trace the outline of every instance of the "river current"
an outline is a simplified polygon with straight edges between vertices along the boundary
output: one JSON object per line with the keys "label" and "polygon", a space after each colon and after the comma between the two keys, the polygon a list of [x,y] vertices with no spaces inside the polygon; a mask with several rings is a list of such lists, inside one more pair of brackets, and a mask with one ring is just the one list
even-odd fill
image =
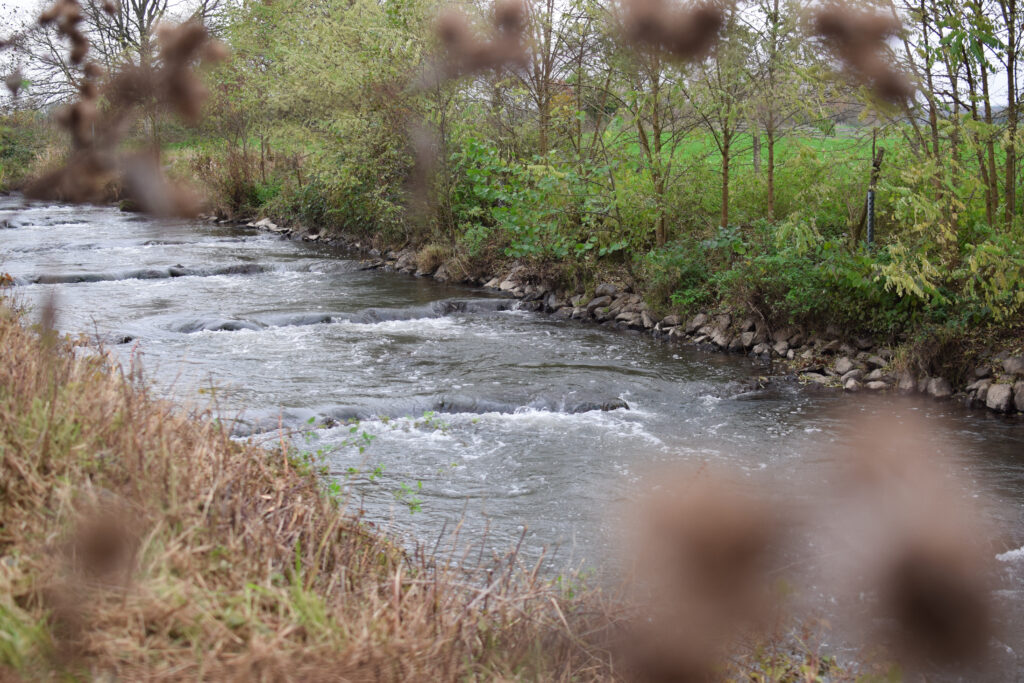
{"label": "river current", "polygon": [[[16,297],[38,311],[52,298],[59,330],[99,338],[126,362],[139,362],[158,393],[186,404],[214,407],[239,437],[275,438],[278,425],[300,430],[294,445],[323,459],[330,477],[347,487],[371,521],[428,546],[458,527],[461,540],[498,553],[520,542],[524,558],[541,558],[553,572],[571,566],[600,566],[615,552],[620,507],[634,497],[643,473],[672,464],[712,463],[770,483],[813,482],[826,475],[830,448],[850,416],[911,415],[934,429],[936,447],[993,503],[988,511],[1001,536],[991,551],[1005,575],[1001,595],[1021,613],[1024,600],[1024,421],[969,411],[954,403],[812,390],[791,382],[764,382],[768,369],[741,356],[705,353],[692,348],[520,310],[516,302],[487,291],[372,270],[326,245],[297,242],[250,229],[194,222],[156,220],[110,208],[35,203],[0,196],[0,270],[14,276]],[[1024,660],[1020,642],[1005,645],[1013,660]]]}

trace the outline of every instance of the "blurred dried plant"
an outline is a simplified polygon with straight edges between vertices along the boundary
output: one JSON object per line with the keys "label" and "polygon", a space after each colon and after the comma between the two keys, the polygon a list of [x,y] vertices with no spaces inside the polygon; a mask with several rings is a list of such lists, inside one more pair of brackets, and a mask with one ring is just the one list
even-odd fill
{"label": "blurred dried plant", "polygon": [[455,9],[448,9],[441,13],[437,21],[436,32],[443,49],[440,64],[423,81],[428,84],[510,66],[524,66],[528,60],[525,36],[527,9],[520,0],[498,0],[493,7],[493,32],[483,39],[475,35],[465,14]]}
{"label": "blurred dried plant", "polygon": [[[877,416],[851,425],[846,444],[835,457],[840,469],[833,476],[835,486],[828,497],[828,508],[821,513],[832,525],[821,544],[832,547],[831,555],[843,560],[827,572],[837,580],[837,593],[875,596],[867,609],[865,627],[871,637],[887,646],[898,659],[915,666],[929,664],[978,666],[985,661],[986,649],[995,627],[990,580],[992,551],[988,544],[993,535],[983,522],[977,501],[955,476],[955,469],[936,451],[930,431],[914,420]],[[849,602],[864,602],[854,597]]]}
{"label": "blurred dried plant", "polygon": [[724,19],[723,10],[712,2],[700,2],[685,6],[676,6],[663,0],[626,0],[623,4],[622,28],[625,39],[638,48],[651,48],[663,51],[676,58],[684,60],[698,60],[708,55],[717,41]]}
{"label": "blurred dried plant", "polygon": [[[201,207],[198,193],[166,177],[160,163],[159,149],[144,153],[126,153],[119,149],[142,107],[153,105],[175,111],[186,123],[197,123],[207,92],[192,68],[197,63],[222,59],[227,51],[219,44],[211,41],[205,28],[197,23],[189,22],[175,27],[162,26],[157,34],[160,50],[157,67],[130,65],[110,77],[101,89],[102,68],[92,61],[83,65],[78,100],[60,111],[56,120],[71,135],[72,149],[66,165],[34,180],[25,190],[26,197],[85,203],[97,203],[112,200],[112,188],[119,184],[124,196],[145,211],[158,216],[195,216]],[[41,23],[57,22],[59,33],[71,41],[71,63],[81,64],[88,53],[88,39],[76,28],[81,19],[81,8],[76,0],[60,0],[40,15]]]}
{"label": "blurred dried plant", "polygon": [[643,504],[634,539],[634,600],[640,611],[628,628],[620,647],[636,681],[711,680],[723,669],[727,652],[741,633],[755,633],[765,626],[778,607],[773,593],[771,572],[786,541],[781,507],[760,496],[737,487],[725,473],[702,470],[690,475],[658,478],[666,484]]}
{"label": "blurred dried plant", "polygon": [[5,84],[12,96],[12,97],[17,98],[23,82],[24,78],[23,74],[20,68],[17,68],[5,78]]}
{"label": "blurred dried plant", "polygon": [[833,2],[813,13],[810,20],[809,33],[820,38],[823,47],[841,62],[845,70],[852,78],[868,88],[879,98],[894,102],[913,96],[914,88],[903,73],[892,66],[892,61],[887,54],[886,39],[899,33],[901,29],[901,23],[894,17],[857,9],[849,5]]}

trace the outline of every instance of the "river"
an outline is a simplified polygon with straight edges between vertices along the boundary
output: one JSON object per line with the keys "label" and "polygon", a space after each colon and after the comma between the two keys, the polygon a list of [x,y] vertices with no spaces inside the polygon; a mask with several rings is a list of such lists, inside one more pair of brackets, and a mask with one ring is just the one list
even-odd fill
{"label": "river", "polygon": [[[1024,603],[1024,547],[1024,421],[968,411],[956,404],[811,390],[792,382],[758,382],[767,369],[741,356],[717,354],[516,309],[516,302],[489,292],[372,270],[326,245],[297,242],[245,228],[152,219],[110,208],[31,203],[0,196],[0,270],[14,276],[16,296],[37,310],[53,297],[58,329],[102,339],[124,361],[140,361],[156,392],[187,404],[209,405],[242,436],[264,437],[279,424],[304,431],[294,442],[301,451],[321,452],[330,476],[347,486],[369,519],[428,545],[459,525],[461,540],[499,553],[521,541],[523,556],[544,559],[553,572],[569,566],[599,566],[614,554],[620,507],[633,498],[643,473],[673,463],[714,463],[780,485],[824,477],[828,449],[849,416],[913,414],[935,430],[937,447],[993,502],[987,509],[1001,536],[991,553],[1004,553],[1002,595],[1020,613]],[[1014,644],[1012,658],[1024,657],[1024,649]]]}

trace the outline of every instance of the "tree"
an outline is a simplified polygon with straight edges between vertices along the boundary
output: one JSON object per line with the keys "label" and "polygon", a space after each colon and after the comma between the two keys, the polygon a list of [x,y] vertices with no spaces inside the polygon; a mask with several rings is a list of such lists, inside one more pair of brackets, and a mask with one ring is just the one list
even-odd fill
{"label": "tree", "polygon": [[740,19],[740,8],[727,8],[722,35],[713,58],[705,61],[691,80],[688,89],[689,98],[704,128],[710,135],[721,159],[721,200],[720,227],[728,227],[729,217],[730,163],[736,151],[735,144],[743,124],[749,118],[753,80],[749,59],[755,40],[755,35]]}

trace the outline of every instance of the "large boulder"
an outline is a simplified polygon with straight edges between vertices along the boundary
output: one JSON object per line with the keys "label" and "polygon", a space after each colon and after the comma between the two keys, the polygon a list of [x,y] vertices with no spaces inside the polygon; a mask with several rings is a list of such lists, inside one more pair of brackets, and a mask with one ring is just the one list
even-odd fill
{"label": "large boulder", "polygon": [[1024,356],[1009,357],[1003,361],[1003,369],[1007,374],[1024,376]]}
{"label": "large boulder", "polygon": [[912,374],[908,372],[905,372],[900,375],[898,385],[897,387],[899,392],[907,394],[915,392],[917,389],[917,382]]}
{"label": "large boulder", "polygon": [[715,328],[711,333],[710,337],[712,342],[719,347],[726,348],[729,343],[729,336],[725,328]]}
{"label": "large boulder", "polygon": [[873,340],[869,337],[863,336],[859,336],[854,338],[853,342],[858,349],[862,351],[867,351],[873,348]]}
{"label": "large boulder", "polygon": [[858,381],[862,380],[864,376],[864,371],[858,368],[854,368],[841,375],[841,380],[844,384],[849,382],[852,379]]}
{"label": "large boulder", "polygon": [[695,315],[687,324],[685,330],[686,334],[693,334],[708,323],[709,317],[704,313]]}
{"label": "large boulder", "polygon": [[597,286],[595,290],[595,296],[598,297],[605,296],[614,297],[618,292],[617,288],[612,284],[608,283],[604,283]]}
{"label": "large boulder", "polygon": [[677,326],[681,324],[681,320],[680,316],[673,314],[665,317],[661,322],[662,326],[665,328]]}
{"label": "large boulder", "polygon": [[616,316],[616,320],[632,328],[639,328],[643,327],[642,314],[630,311],[625,311]]}
{"label": "large boulder", "polygon": [[547,294],[544,300],[544,305],[547,310],[552,312],[561,308],[565,305],[558,297],[556,293],[552,291]]}
{"label": "large boulder", "polygon": [[973,383],[965,389],[969,392],[973,392],[975,400],[983,404],[987,403],[987,394],[993,382],[992,380],[986,378]]}
{"label": "large boulder", "polygon": [[872,369],[885,367],[888,363],[881,357],[876,355],[872,355],[867,358],[865,362]]}
{"label": "large boulder", "polygon": [[867,374],[864,379],[868,382],[875,381],[891,381],[891,376],[880,368],[876,368]]}
{"label": "large boulder", "polygon": [[[407,272],[415,269],[416,255],[412,250],[407,250],[402,252],[396,262],[395,266],[396,270],[403,272]],[[498,283],[493,280],[486,285],[489,287],[496,287]]]}
{"label": "large boulder", "polygon": [[841,375],[845,375],[855,368],[854,363],[849,357],[841,357],[836,362],[834,367],[836,372]]}
{"label": "large boulder", "polygon": [[952,387],[947,379],[939,377],[932,377],[928,381],[926,390],[928,394],[934,398],[949,398],[952,394]]}
{"label": "large boulder", "polygon": [[989,386],[985,402],[986,407],[997,412],[1005,413],[1010,412],[1013,405],[1013,387],[1008,384],[993,384]]}
{"label": "large boulder", "polygon": [[1017,410],[1024,413],[1024,380],[1020,380],[1015,383],[1013,388],[1014,392],[1014,404]]}
{"label": "large boulder", "polygon": [[823,345],[819,350],[820,353],[825,354],[835,354],[839,352],[842,345],[837,340],[833,340]]}
{"label": "large boulder", "polygon": [[587,312],[592,315],[596,309],[609,306],[612,302],[611,296],[602,296],[594,299],[589,302],[586,307]]}

